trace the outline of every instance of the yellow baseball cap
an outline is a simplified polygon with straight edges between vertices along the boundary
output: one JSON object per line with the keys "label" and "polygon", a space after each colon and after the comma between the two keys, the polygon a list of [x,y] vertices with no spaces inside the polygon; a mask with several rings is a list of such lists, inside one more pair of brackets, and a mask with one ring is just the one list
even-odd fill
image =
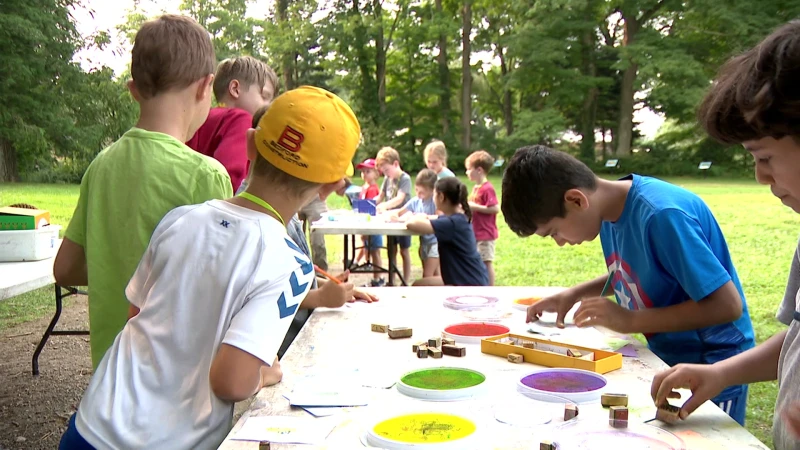
{"label": "yellow baseball cap", "polygon": [[353,176],[352,160],[361,139],[360,125],[353,111],[344,101],[334,94],[321,88],[309,86],[301,86],[277,97],[259,121],[255,136],[257,150],[269,163],[288,174],[306,181],[323,184],[337,182],[345,176]]}

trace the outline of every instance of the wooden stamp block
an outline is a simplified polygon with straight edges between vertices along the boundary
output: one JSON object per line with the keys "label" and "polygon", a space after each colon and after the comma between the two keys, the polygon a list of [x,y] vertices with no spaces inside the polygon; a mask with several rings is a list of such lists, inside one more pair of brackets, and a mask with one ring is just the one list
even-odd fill
{"label": "wooden stamp block", "polygon": [[557,450],[557,444],[551,441],[542,441],[540,444],[539,450]]}
{"label": "wooden stamp block", "polygon": [[412,329],[405,327],[398,327],[396,328],[388,327],[388,334],[391,339],[408,338],[412,337]]}
{"label": "wooden stamp block", "polygon": [[428,347],[427,350],[430,357],[438,359],[438,358],[442,358],[443,354],[442,350],[438,348],[434,348]]}
{"label": "wooden stamp block", "polygon": [[454,356],[461,357],[465,356],[466,352],[466,348],[462,346],[452,345],[442,345],[441,349],[444,354],[450,356]]}
{"label": "wooden stamp block", "polygon": [[420,358],[427,358],[428,356],[428,348],[426,347],[422,347],[418,349],[417,353],[417,357]]}
{"label": "wooden stamp block", "polygon": [[523,355],[518,354],[514,353],[509,353],[508,356],[508,361],[514,363],[520,363],[524,362],[524,358]]}
{"label": "wooden stamp block", "polygon": [[371,331],[376,332],[382,333],[386,333],[389,327],[388,325],[380,324],[372,324],[371,327]]}
{"label": "wooden stamp block", "polygon": [[427,343],[423,342],[418,342],[420,343],[413,344],[412,346],[412,350],[415,354],[421,348],[426,348],[427,350]]}
{"label": "wooden stamp block", "polygon": [[437,348],[441,347],[442,343],[442,339],[440,338],[430,338],[427,343],[428,347],[432,347]]}
{"label": "wooden stamp block", "polygon": [[536,344],[533,342],[523,342],[522,345],[523,348],[534,349],[536,348]]}
{"label": "wooden stamp block", "polygon": [[628,406],[628,395],[624,394],[606,393],[601,395],[601,404],[603,407],[618,406]]}
{"label": "wooden stamp block", "polygon": [[567,356],[578,358],[580,358],[583,356],[582,353],[577,350],[567,349]]}
{"label": "wooden stamp block", "polygon": [[455,345],[455,339],[449,338],[443,338],[445,337],[441,338],[441,344],[444,345]]}
{"label": "wooden stamp block", "polygon": [[672,405],[668,403],[666,403],[658,407],[656,414],[656,419],[660,421],[665,423],[672,424],[678,422],[679,418],[680,408]]}
{"label": "wooden stamp block", "polygon": [[574,418],[578,415],[579,409],[578,411],[578,406],[574,404],[567,404],[565,405],[564,416],[564,421],[566,421],[570,420]]}
{"label": "wooden stamp block", "polygon": [[261,441],[259,444],[259,450],[270,450],[270,442],[266,441]]}
{"label": "wooden stamp block", "polygon": [[628,408],[625,406],[611,406],[609,412],[609,425],[615,428],[627,428],[628,420]]}

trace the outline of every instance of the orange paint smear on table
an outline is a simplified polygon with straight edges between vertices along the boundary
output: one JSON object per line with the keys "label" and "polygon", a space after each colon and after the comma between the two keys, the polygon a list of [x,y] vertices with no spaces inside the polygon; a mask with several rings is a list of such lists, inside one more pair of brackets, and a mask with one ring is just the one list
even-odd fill
{"label": "orange paint smear on table", "polygon": [[685,448],[693,450],[725,450],[728,448],[713,440],[703,436],[698,432],[691,430],[684,430],[680,431],[675,431],[672,433],[684,441]]}
{"label": "orange paint smear on table", "polygon": [[542,299],[539,297],[531,297],[529,298],[522,298],[514,300],[514,303],[521,305],[529,306],[537,302]]}

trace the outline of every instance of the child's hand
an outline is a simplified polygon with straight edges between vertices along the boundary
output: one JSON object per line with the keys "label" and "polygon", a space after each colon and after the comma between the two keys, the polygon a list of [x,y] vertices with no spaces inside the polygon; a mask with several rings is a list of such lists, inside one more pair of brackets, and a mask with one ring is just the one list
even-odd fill
{"label": "child's hand", "polygon": [[367,303],[377,302],[380,299],[374,295],[356,288],[354,288],[353,293],[353,298],[348,302],[363,301]]}
{"label": "child's hand", "polygon": [[657,374],[654,378],[651,387],[651,395],[656,406],[663,405],[670,398],[674,399],[682,397],[675,389],[685,388],[691,390],[692,395],[682,406],[679,415],[683,420],[706,401],[717,396],[727,385],[723,375],[715,364],[708,365],[704,364],[679,364]]}
{"label": "child's hand", "polygon": [[345,283],[339,284],[329,281],[324,284],[319,290],[320,300],[320,307],[338,308],[342,306],[353,298],[354,286],[352,283]]}
{"label": "child's hand", "polygon": [[633,312],[604,297],[595,297],[593,298],[583,299],[580,306],[575,313],[574,318],[575,324],[579,327],[601,326],[622,333],[637,332],[630,329],[631,317]]}
{"label": "child's hand", "polygon": [[376,211],[377,213],[381,213],[385,212],[386,208],[386,202],[376,205]]}
{"label": "child's hand", "polygon": [[336,276],[337,279],[343,282],[347,282],[349,278],[350,272],[351,271],[347,270],[346,271]]}
{"label": "child's hand", "polygon": [[780,416],[786,427],[792,436],[796,439],[800,440],[800,402],[795,401],[789,404],[780,411]]}
{"label": "child's hand", "polygon": [[565,328],[564,324],[565,316],[578,300],[576,296],[572,295],[570,290],[567,290],[541,300],[528,307],[526,323],[537,321],[543,312],[553,312],[557,313],[556,327],[560,328]]}
{"label": "child's hand", "polygon": [[271,386],[280,382],[282,378],[282,370],[277,356],[271,366],[262,365],[260,370],[261,380],[261,387]]}

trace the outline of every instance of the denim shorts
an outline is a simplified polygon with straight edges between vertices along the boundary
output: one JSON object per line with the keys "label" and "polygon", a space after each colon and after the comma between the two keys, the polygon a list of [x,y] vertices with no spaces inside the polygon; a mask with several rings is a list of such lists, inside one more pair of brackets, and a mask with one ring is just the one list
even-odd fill
{"label": "denim shorts", "polygon": [[439,258],[438,246],[438,242],[427,244],[420,242],[420,255],[421,259],[426,260],[430,258]]}

